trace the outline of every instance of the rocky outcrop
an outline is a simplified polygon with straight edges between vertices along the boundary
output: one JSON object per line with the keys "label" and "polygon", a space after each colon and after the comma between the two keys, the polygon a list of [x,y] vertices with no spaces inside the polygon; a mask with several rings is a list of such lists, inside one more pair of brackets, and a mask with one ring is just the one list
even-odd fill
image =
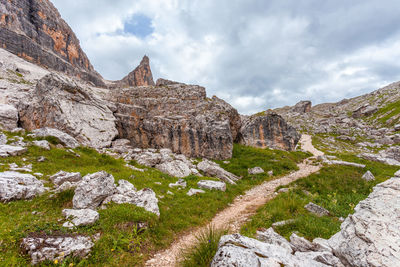
{"label": "rocky outcrop", "polygon": [[306,113],[311,111],[312,104],[311,101],[301,101],[291,108],[292,113],[293,112],[300,113]]}
{"label": "rocky outcrop", "polygon": [[241,134],[241,143],[250,146],[264,148],[268,147],[273,149],[294,150],[301,136],[291,125],[290,127],[281,116],[274,113],[270,113],[265,115],[255,115],[248,117],[243,120],[240,132]]}
{"label": "rocky outcrop", "polygon": [[141,64],[137,67],[130,73],[120,81],[116,82],[117,85],[121,87],[145,86],[154,86],[155,84],[153,80],[152,72],[151,71],[149,58],[145,55],[140,63]]}
{"label": "rocky outcrop", "polygon": [[34,265],[46,260],[54,261],[56,259],[60,261],[69,256],[78,258],[82,258],[87,256],[91,250],[94,245],[94,243],[91,237],[79,235],[73,235],[45,236],[47,235],[39,236],[34,235],[31,237],[27,237],[22,240],[21,246],[24,251],[31,257],[32,261],[31,263]]}
{"label": "rocky outcrop", "polygon": [[71,79],[53,73],[46,76],[39,81],[34,91],[30,97],[22,102],[18,105],[21,125],[28,130],[32,130],[44,127],[48,127],[55,128],[69,134],[83,145],[98,148],[110,146],[112,141],[118,134],[115,124],[115,118],[111,110],[107,107],[107,103],[101,100],[87,90],[83,88]]}
{"label": "rocky outcrop", "polygon": [[0,104],[0,129],[10,131],[18,127],[18,111],[14,106],[10,105]]}
{"label": "rocky outcrop", "polygon": [[345,263],[352,266],[400,266],[400,187],[400,178],[392,178],[384,182],[375,186],[373,192],[356,206],[354,214],[348,216],[341,226],[341,231],[333,236],[329,241],[329,245],[333,248],[334,253]]}
{"label": "rocky outcrop", "polygon": [[154,87],[136,87],[112,90],[109,97],[116,107],[117,126],[120,138],[130,139],[132,147],[149,148],[170,148],[174,153],[183,154],[189,157],[203,157],[217,159],[224,159],[232,157],[233,142],[239,138],[240,117],[236,110],[218,97],[207,98],[204,87],[192,85],[176,84]]}
{"label": "rocky outcrop", "polygon": [[96,211],[89,209],[64,209],[62,212],[65,217],[68,221],[63,224],[63,227],[70,228],[71,228],[83,225],[90,225],[96,222],[99,218],[99,213]]}
{"label": "rocky outcrop", "polygon": [[103,86],[104,84],[102,77],[96,72],[85,54],[80,47],[79,41],[71,29],[61,17],[57,10],[49,0],[20,0],[18,1],[2,1],[0,7],[0,47],[1,47],[29,61],[42,66],[74,76],[79,77],[84,80],[92,82],[96,85]]}
{"label": "rocky outcrop", "polygon": [[75,148],[79,146],[79,144],[77,140],[71,136],[63,132],[53,128],[44,127],[46,128],[42,128],[34,130],[33,131],[33,135],[36,137],[54,137],[58,139],[63,145],[69,148]]}
{"label": "rocky outcrop", "polygon": [[203,159],[197,166],[197,168],[201,171],[205,173],[205,175],[218,178],[223,181],[231,184],[235,184],[235,181],[237,181],[242,177],[239,177],[225,170],[216,163],[212,161],[205,159]]}
{"label": "rocky outcrop", "polygon": [[226,185],[224,182],[209,180],[202,180],[198,182],[197,185],[199,188],[211,190],[217,190],[225,192],[226,190]]}
{"label": "rocky outcrop", "polygon": [[6,202],[14,200],[25,199],[30,199],[45,192],[45,188],[42,182],[32,175],[12,171],[0,172],[0,201]]}

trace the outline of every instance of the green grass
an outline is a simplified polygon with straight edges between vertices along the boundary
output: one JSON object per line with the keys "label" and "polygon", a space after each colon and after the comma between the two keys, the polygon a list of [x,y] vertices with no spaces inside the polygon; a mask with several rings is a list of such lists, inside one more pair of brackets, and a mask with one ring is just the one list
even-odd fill
{"label": "green grass", "polygon": [[[99,211],[100,219],[95,225],[82,227],[70,230],[62,228],[63,220],[62,209],[72,207],[73,191],[67,191],[50,197],[51,192],[28,201],[15,201],[8,203],[0,203],[0,265],[13,266],[27,266],[31,259],[20,250],[19,245],[22,238],[33,232],[58,233],[76,233],[91,235],[100,232],[101,237],[94,247],[90,256],[83,260],[68,258],[61,264],[65,266],[73,262],[74,266],[134,266],[141,265],[150,255],[158,250],[168,247],[177,237],[194,228],[206,224],[217,212],[222,210],[238,195],[242,194],[250,188],[274,177],[270,177],[266,174],[252,175],[247,175],[247,169],[258,165],[266,170],[273,170],[276,176],[283,175],[297,168],[296,164],[310,155],[300,152],[289,152],[251,148],[240,145],[234,145],[233,157],[228,164],[221,164],[225,169],[243,177],[236,185],[227,185],[227,192],[213,191],[208,191],[204,194],[188,197],[186,193],[190,187],[196,187],[197,182],[202,179],[214,179],[206,177],[189,176],[185,178],[189,188],[180,190],[176,188],[168,188],[169,183],[176,182],[177,178],[169,176],[149,167],[145,173],[134,171],[126,167],[124,161],[100,154],[90,148],[78,148],[74,150],[80,157],[63,149],[57,149],[54,145],[59,141],[47,138],[52,144],[52,149],[47,151],[35,146],[29,147],[28,152],[20,157],[1,158],[0,172],[8,169],[6,164],[15,162],[19,165],[33,164],[33,172],[39,172],[44,174],[43,179],[47,181],[45,185],[51,187],[47,177],[61,170],[72,172],[79,172],[83,175],[103,170],[113,175],[116,181],[121,179],[129,180],[139,190],[146,187],[153,188],[159,200],[160,217],[158,218],[142,209],[132,205],[111,205],[108,209]],[[150,225],[147,230],[136,232],[136,225],[140,222],[146,222]],[[36,162],[39,155],[47,158],[46,162]],[[56,265],[48,261],[41,266]],[[8,137],[17,136],[7,132]],[[170,190],[174,195],[166,194]],[[25,140],[33,139],[25,136]],[[34,210],[38,214],[31,214]],[[136,166],[144,168],[133,162]]]}
{"label": "green grass", "polygon": [[378,119],[377,120],[377,121],[384,125],[388,126],[392,126],[397,123],[398,123],[398,119],[388,124],[387,121],[391,118],[400,114],[400,100],[391,103],[382,108],[381,108],[372,116],[370,120]]}
{"label": "green grass", "polygon": [[218,248],[219,241],[222,235],[226,234],[227,232],[226,230],[216,229],[212,226],[207,228],[204,232],[200,233],[200,235],[196,236],[196,245],[183,251],[183,256],[182,254],[183,261],[179,264],[184,267],[191,267],[195,266],[200,267],[205,267],[209,266]]}
{"label": "green grass", "polygon": [[[294,231],[310,240],[317,237],[328,238],[340,230],[341,223],[339,220],[340,217],[346,218],[348,214],[352,213],[355,206],[369,195],[375,185],[393,176],[394,172],[398,170],[398,167],[390,166],[379,163],[363,160],[351,155],[337,155],[344,160],[366,164],[368,166],[364,169],[345,166],[331,166],[323,167],[319,172],[294,182],[289,185],[290,191],[286,193],[281,193],[274,199],[259,209],[249,222],[242,227],[241,233],[248,236],[254,237],[257,229],[271,227],[272,223],[290,219],[295,219],[293,223],[278,227],[275,230],[287,239]],[[308,212],[303,207],[311,201],[329,210],[332,215],[328,216],[318,217]],[[376,181],[366,182],[360,177],[369,169],[376,177]]]}

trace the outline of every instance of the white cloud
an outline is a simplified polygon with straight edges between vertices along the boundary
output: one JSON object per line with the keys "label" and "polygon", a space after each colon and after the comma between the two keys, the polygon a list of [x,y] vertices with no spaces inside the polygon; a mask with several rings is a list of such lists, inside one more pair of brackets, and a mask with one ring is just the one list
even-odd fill
{"label": "white cloud", "polygon": [[[400,79],[400,18],[397,11],[400,7],[400,2],[393,0],[384,0],[385,4],[374,0],[334,1],[307,0],[301,1],[277,0],[268,1],[258,0],[223,0],[219,1],[207,0],[198,1],[188,0],[118,0],[114,1],[104,0],[52,0],[62,15],[80,38],[82,46],[97,70],[107,79],[120,79],[133,69],[145,54],[149,55],[154,76],[205,86],[209,95],[216,95],[228,101],[241,112],[249,114],[265,109],[294,104],[303,99],[310,99],[315,103],[336,101],[368,92],[386,84]],[[124,23],[140,12],[151,19],[154,32],[144,38],[137,37],[123,33]]]}

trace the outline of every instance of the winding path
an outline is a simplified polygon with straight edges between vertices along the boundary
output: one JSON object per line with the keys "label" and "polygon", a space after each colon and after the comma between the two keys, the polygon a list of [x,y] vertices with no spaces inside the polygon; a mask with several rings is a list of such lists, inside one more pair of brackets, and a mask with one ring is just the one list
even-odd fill
{"label": "winding path", "polygon": [[[180,259],[180,255],[182,250],[196,244],[196,236],[207,229],[211,225],[216,229],[224,229],[228,228],[230,232],[238,232],[240,228],[251,216],[255,214],[258,208],[270,200],[275,196],[274,192],[278,186],[286,185],[300,178],[306,177],[313,173],[317,172],[321,167],[308,164],[307,158],[303,163],[298,164],[299,170],[291,173],[283,177],[270,181],[265,182],[247,191],[245,195],[238,196],[234,200],[227,208],[217,214],[208,225],[199,228],[181,237],[172,244],[169,248],[154,255],[154,257],[146,262],[145,266],[150,267],[160,267],[158,266],[172,267],[176,266]],[[315,157],[325,154],[317,149],[312,145],[312,138],[308,135],[302,135],[300,142],[303,150],[310,151]]]}

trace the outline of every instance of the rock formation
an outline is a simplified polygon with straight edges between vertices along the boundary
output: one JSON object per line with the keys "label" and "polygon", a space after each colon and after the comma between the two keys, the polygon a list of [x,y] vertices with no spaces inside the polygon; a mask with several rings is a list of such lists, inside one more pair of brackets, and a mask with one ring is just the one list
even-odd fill
{"label": "rock formation", "polygon": [[153,86],[155,85],[153,79],[152,73],[151,71],[149,58],[145,55],[140,63],[141,64],[137,67],[125,77],[120,81],[116,83],[121,87],[143,86]]}
{"label": "rock formation", "polygon": [[275,149],[294,150],[301,136],[293,127],[289,126],[281,116],[274,113],[270,113],[265,115],[255,115],[245,118],[240,131],[241,135],[241,142],[246,145],[251,146],[264,148],[267,147]]}
{"label": "rock formation", "polygon": [[217,159],[223,159],[230,158],[232,154],[233,141],[237,139],[240,126],[240,117],[236,110],[224,101],[216,97],[207,99],[205,89],[199,86],[178,83],[154,87],[135,87],[112,90],[109,97],[116,107],[117,128],[119,132],[119,137],[129,139],[133,147],[148,148],[169,148],[175,153],[183,154],[189,157],[203,157]]}
{"label": "rock formation", "polygon": [[291,110],[292,112],[301,113],[306,113],[311,111],[311,107],[312,105],[311,101],[299,101]]}
{"label": "rock formation", "polygon": [[17,1],[1,1],[0,10],[0,47],[5,49],[25,59],[50,69],[58,71],[81,78],[86,81],[90,81],[97,85],[104,86],[103,78],[96,72],[85,54],[80,47],[79,41],[71,29],[61,17],[58,11],[49,0],[19,0]]}
{"label": "rock formation", "polygon": [[69,134],[76,139],[80,143],[84,145],[98,148],[110,146],[112,140],[116,137],[118,133],[115,126],[115,118],[105,102],[70,79],[53,73],[46,76],[39,81],[35,89],[28,99],[22,100],[18,107],[21,125],[28,130],[32,130],[44,127],[48,127],[55,128]]}

